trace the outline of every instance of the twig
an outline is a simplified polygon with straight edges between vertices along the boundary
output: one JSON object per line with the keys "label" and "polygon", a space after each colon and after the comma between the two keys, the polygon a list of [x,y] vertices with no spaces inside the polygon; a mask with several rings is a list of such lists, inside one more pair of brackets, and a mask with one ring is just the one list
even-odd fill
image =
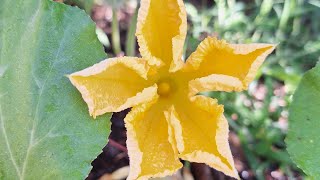
{"label": "twig", "polygon": [[127,153],[127,148],[126,147],[111,139],[109,139],[109,142],[111,146],[113,146],[118,149],[122,151]]}

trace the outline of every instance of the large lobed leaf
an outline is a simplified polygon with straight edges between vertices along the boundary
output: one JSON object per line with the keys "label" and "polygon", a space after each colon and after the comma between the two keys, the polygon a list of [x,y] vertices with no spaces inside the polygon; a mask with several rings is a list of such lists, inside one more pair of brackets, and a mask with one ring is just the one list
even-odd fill
{"label": "large lobed leaf", "polygon": [[66,75],[92,65],[105,58],[105,54],[95,35],[95,25],[82,10],[46,0],[33,1],[19,0],[0,0],[0,179],[78,179],[86,177],[91,167],[90,163],[101,151],[106,142],[110,129],[109,116],[94,120],[90,117],[85,104],[76,89],[70,83]]}
{"label": "large lobed leaf", "polygon": [[289,119],[290,125],[288,135],[286,141],[287,145],[287,149],[292,158],[297,165],[299,167],[308,175],[316,179],[320,177],[320,170],[319,166],[320,158],[320,140],[319,136],[320,130],[320,66],[318,66],[311,70],[304,75],[294,95],[292,104],[290,108],[290,112]]}

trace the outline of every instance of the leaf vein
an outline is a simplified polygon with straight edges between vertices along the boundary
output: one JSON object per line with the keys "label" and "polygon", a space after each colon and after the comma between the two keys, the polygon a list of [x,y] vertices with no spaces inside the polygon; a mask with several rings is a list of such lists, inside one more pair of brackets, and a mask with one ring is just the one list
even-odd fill
{"label": "leaf vein", "polygon": [[1,103],[0,105],[0,117],[1,127],[3,132],[6,145],[7,148],[9,152],[10,158],[10,159],[12,162],[14,166],[16,171],[19,178],[21,179],[21,173],[17,165],[12,153],[8,138],[5,127],[3,114],[2,112]]}
{"label": "leaf vein", "polygon": [[43,94],[43,92],[48,81],[51,76],[53,68],[54,68],[56,64],[62,50],[64,46],[65,42],[67,36],[66,33],[70,27],[70,24],[68,24],[66,28],[63,32],[62,40],[61,40],[59,45],[58,50],[55,57],[53,61],[50,65],[49,71],[40,90],[34,116],[32,123],[33,123],[32,126],[30,138],[29,143],[27,150],[26,156],[23,164],[22,173],[22,179],[24,179],[25,172],[29,156],[31,150],[34,146],[33,147],[34,141],[34,135],[39,117],[39,112],[41,101],[40,101]]}

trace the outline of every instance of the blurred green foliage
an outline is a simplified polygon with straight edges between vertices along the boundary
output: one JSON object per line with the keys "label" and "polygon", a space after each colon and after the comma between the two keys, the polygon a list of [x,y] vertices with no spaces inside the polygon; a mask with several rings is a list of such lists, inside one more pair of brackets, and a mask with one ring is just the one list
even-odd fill
{"label": "blurred green foliage", "polygon": [[[213,4],[208,7],[208,3],[203,3],[197,6],[191,2],[187,2],[186,5],[190,23],[186,48],[186,58],[194,51],[201,40],[208,35],[218,36],[220,38],[235,43],[274,43],[279,44],[274,54],[271,55],[264,64],[255,82],[250,85],[248,92],[238,93],[208,92],[204,94],[218,99],[220,104],[225,104],[225,113],[228,118],[231,127],[237,134],[240,140],[250,167],[254,172],[257,179],[264,179],[266,170],[270,170],[279,168],[290,178],[294,178],[294,173],[297,169],[291,160],[286,150],[284,139],[287,133],[287,121],[288,107],[291,102],[291,97],[305,71],[313,67],[319,59],[320,53],[320,3],[316,1],[296,0],[286,0],[282,1],[266,0],[245,1],[225,0],[215,0]],[[279,93],[284,86],[284,94]],[[256,98],[262,94],[263,98]]]}

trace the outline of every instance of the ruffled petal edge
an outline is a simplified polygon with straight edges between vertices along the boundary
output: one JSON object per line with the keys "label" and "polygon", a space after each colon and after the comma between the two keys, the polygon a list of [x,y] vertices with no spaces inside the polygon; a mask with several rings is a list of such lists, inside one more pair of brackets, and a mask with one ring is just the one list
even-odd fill
{"label": "ruffled petal edge", "polygon": [[120,63],[129,68],[135,70],[142,78],[147,79],[149,67],[145,60],[139,58],[131,57],[122,57],[118,58],[110,58],[102,61],[92,66],[77,72],[71,74],[67,76],[71,82],[80,92],[85,102],[88,104],[89,114],[95,118],[98,116],[108,112],[118,112],[130,107],[152,99],[152,97],[157,95],[157,88],[156,84],[150,87],[144,88],[142,92],[138,92],[134,97],[128,98],[125,103],[118,107],[108,106],[101,110],[95,110],[93,100],[90,96],[88,89],[84,86],[77,83],[77,82],[73,77],[77,76],[86,77],[99,74],[111,67],[119,63]]}
{"label": "ruffled petal edge", "polygon": [[[183,49],[187,32],[187,17],[186,10],[184,4],[182,0],[177,0],[180,9],[179,16],[181,19],[181,23],[179,27],[179,34],[172,38],[172,45],[173,61],[171,62],[169,71],[172,72],[178,71],[179,69],[183,68],[184,64],[182,57]],[[137,22],[136,35],[138,41],[139,47],[140,45],[139,50],[143,58],[148,59],[149,66],[156,66],[160,67],[164,65],[164,64],[160,59],[155,57],[151,54],[146,41],[143,35],[142,34],[142,30],[143,26],[148,14],[150,5],[150,0],[141,0],[141,5],[138,14]]]}
{"label": "ruffled petal edge", "polygon": [[232,48],[228,46],[227,42],[224,40],[219,40],[215,37],[210,37],[210,36],[206,38],[198,45],[198,46],[196,50],[189,56],[186,62],[184,68],[183,66],[183,71],[187,72],[197,70],[200,66],[208,50],[212,46],[213,46],[218,49],[224,50],[232,52]]}
{"label": "ruffled petal edge", "polygon": [[[223,163],[221,159],[213,154],[199,150],[197,150],[191,153],[185,154],[179,154],[180,158],[191,162],[204,163],[215,169],[224,173],[229,176],[234,178],[239,179],[238,173],[234,165],[233,156],[232,156],[228,140],[229,134],[229,128],[228,123],[223,114],[223,106],[218,104],[218,108],[220,108],[221,114],[220,118],[218,118],[218,126],[215,138],[217,145],[217,149],[220,154],[225,158],[226,158],[230,166]],[[184,141],[182,135],[183,130],[181,125],[179,121],[179,116],[175,110],[173,105],[168,112],[168,118],[170,115],[170,120],[168,120],[168,124],[174,128],[174,135],[177,148],[179,152],[184,152]],[[202,96],[198,95],[191,97],[191,101],[200,107],[209,112],[215,110],[211,109],[216,106],[219,102],[215,99],[211,99],[208,101],[207,97]]]}
{"label": "ruffled petal edge", "polygon": [[[146,180],[150,178],[163,177],[167,176],[172,175],[178,170],[184,166],[182,165],[173,170],[165,170],[165,171],[154,174],[139,176],[141,172],[141,167],[143,152],[140,150],[138,142],[136,140],[136,134],[133,125],[129,122],[131,122],[143,115],[142,111],[143,112],[155,103],[156,103],[159,97],[159,96],[153,98],[150,102],[134,107],[127,115],[125,119],[125,124],[127,131],[127,147],[130,160],[131,161],[138,162],[140,163],[130,164],[130,172],[128,177],[127,180],[135,180],[133,179],[142,180]],[[167,125],[169,125],[168,132],[169,130],[169,135],[168,140],[171,144],[173,148],[173,149],[176,153],[177,151],[174,144],[172,144],[173,142],[173,134],[172,130],[169,124]],[[164,112],[166,117],[168,115]]]}
{"label": "ruffled petal edge", "polygon": [[246,88],[247,88],[249,84],[253,81],[256,75],[258,70],[261,66],[264,61],[268,55],[272,53],[278,44],[269,44],[257,43],[253,43],[251,44],[230,44],[230,47],[232,47],[234,51],[234,53],[239,54],[247,54],[252,52],[258,49],[267,48],[268,48],[265,52],[258,56],[252,64],[246,76],[243,81],[245,89]]}
{"label": "ruffled petal edge", "polygon": [[238,92],[243,90],[244,88],[243,84],[238,78],[226,75],[217,74],[213,74],[205,77],[199,78],[198,78],[189,82],[189,95],[190,97],[195,95],[200,92],[211,91],[223,91],[227,92],[238,91]]}
{"label": "ruffled petal edge", "polygon": [[187,33],[187,15],[186,10],[184,4],[182,0],[177,0],[179,5],[180,9],[179,15],[181,19],[181,23],[179,27],[179,35],[175,36],[172,40],[172,44],[173,60],[170,66],[169,72],[175,72],[179,70],[184,67],[184,62],[182,58],[183,50],[184,45]]}

